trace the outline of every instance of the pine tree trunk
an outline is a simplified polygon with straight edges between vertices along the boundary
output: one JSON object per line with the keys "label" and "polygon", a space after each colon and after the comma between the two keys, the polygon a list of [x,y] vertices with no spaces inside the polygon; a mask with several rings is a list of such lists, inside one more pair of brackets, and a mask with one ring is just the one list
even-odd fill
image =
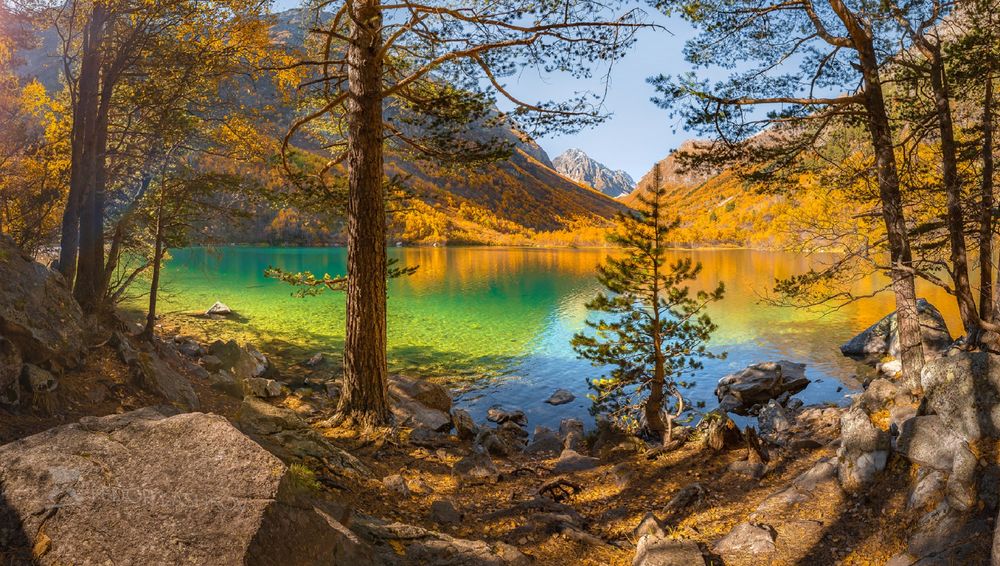
{"label": "pine tree trunk", "polygon": [[912,255],[905,222],[903,204],[894,152],[894,146],[890,123],[887,115],[875,51],[869,38],[858,49],[864,84],[867,125],[875,152],[878,184],[883,218],[886,226],[891,266],[890,274],[896,303],[901,360],[904,378],[912,387],[917,385],[924,362],[921,333],[916,303],[915,279],[912,269]]}
{"label": "pine tree trunk", "polygon": [[347,107],[348,139],[347,157],[349,184],[347,219],[348,241],[347,321],[344,357],[344,379],[338,409],[338,417],[361,427],[380,426],[391,422],[387,390],[387,369],[386,292],[387,278],[386,237],[387,227],[385,198],[382,181],[383,169],[382,62],[379,54],[383,43],[381,32],[381,9],[379,0],[350,0],[351,29],[347,55],[349,91]]}
{"label": "pine tree trunk", "polygon": [[993,78],[989,69],[987,73],[984,90],[982,126],[983,131],[982,152],[982,164],[980,235],[981,290],[980,311],[982,319],[991,322],[1000,322],[1000,315],[997,311],[1000,307],[1000,301],[994,295],[992,274],[993,246],[992,242],[993,236],[994,190],[993,177],[995,168],[993,154]]}
{"label": "pine tree trunk", "polygon": [[84,171],[88,178],[81,207],[79,229],[80,233],[78,267],[74,294],[84,312],[95,312],[103,304],[104,292],[103,286],[104,276],[104,235],[103,231],[106,175],[106,151],[111,94],[111,85],[107,83],[103,85],[91,139],[85,147],[84,152],[86,167]]}
{"label": "pine tree trunk", "polygon": [[69,195],[62,219],[59,268],[69,285],[73,287],[76,276],[80,242],[80,218],[90,180],[88,145],[92,152],[98,105],[100,73],[101,67],[100,50],[107,18],[107,8],[101,3],[95,3],[82,40],[82,51],[75,103],[73,110],[73,122],[71,136],[71,163]]}
{"label": "pine tree trunk", "polygon": [[949,234],[951,267],[956,299],[966,335],[973,341],[977,341],[980,330],[980,323],[969,276],[967,247],[964,232],[964,221],[961,204],[961,189],[958,171],[958,161],[954,129],[950,104],[950,98],[943,58],[939,46],[933,46],[930,50],[931,72],[931,81],[941,140],[943,182],[946,194],[946,220]]}

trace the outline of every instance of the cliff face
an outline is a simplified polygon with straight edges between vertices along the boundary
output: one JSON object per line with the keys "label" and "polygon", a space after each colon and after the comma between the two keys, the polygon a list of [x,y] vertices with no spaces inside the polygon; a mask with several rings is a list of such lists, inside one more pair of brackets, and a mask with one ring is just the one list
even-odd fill
{"label": "cliff face", "polygon": [[555,158],[552,162],[556,170],[571,179],[587,185],[604,194],[613,198],[621,197],[631,192],[635,187],[635,182],[626,172],[619,170],[612,170],[605,165],[593,159],[581,150],[573,148],[566,151]]}

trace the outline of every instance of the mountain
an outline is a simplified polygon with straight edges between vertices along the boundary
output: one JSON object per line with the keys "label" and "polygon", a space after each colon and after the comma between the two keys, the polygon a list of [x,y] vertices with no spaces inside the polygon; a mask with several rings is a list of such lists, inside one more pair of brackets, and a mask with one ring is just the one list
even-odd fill
{"label": "mountain", "polygon": [[571,179],[589,186],[610,197],[617,198],[629,194],[635,187],[635,182],[626,172],[619,170],[613,170],[601,163],[593,159],[582,150],[573,148],[566,151],[551,161],[556,170]]}
{"label": "mountain", "polygon": [[[473,169],[455,170],[429,162],[403,158],[387,152],[386,167],[388,175],[403,174],[407,190],[415,198],[392,217],[390,232],[391,241],[418,244],[591,245],[604,243],[604,232],[617,212],[626,209],[623,205],[599,191],[568,179],[555,170],[552,160],[535,141],[509,127],[472,125],[465,132],[472,140],[499,139],[509,142],[512,149],[510,158]],[[254,207],[250,220],[228,227],[214,227],[226,237],[241,243],[304,244],[327,244],[344,242],[342,222],[278,205]],[[279,141],[295,115],[295,103],[282,98],[272,85],[257,81],[234,94],[247,106],[265,109],[273,123],[267,124],[268,135]],[[57,34],[42,33],[38,47],[20,54],[25,62],[20,71],[21,76],[37,78],[52,92],[60,88],[59,60],[49,55],[57,50]],[[272,31],[275,41],[294,49],[301,48],[307,40],[303,25],[311,13],[293,9],[276,14]],[[301,150],[319,152],[318,148],[300,146]]]}
{"label": "mountain", "polygon": [[[698,142],[690,139],[658,163],[662,182],[666,190],[667,206],[681,219],[681,225],[670,234],[671,243],[678,246],[705,246],[779,248],[796,243],[802,234],[804,221],[808,218],[837,215],[844,205],[834,190],[819,185],[812,179],[802,178],[796,188],[783,194],[760,193],[746,184],[735,171],[727,169],[720,171],[688,170],[681,166],[677,157],[677,151],[697,151]],[[653,174],[652,168],[638,181],[636,191],[619,200],[630,206],[636,206],[640,195],[644,194],[652,184]]]}

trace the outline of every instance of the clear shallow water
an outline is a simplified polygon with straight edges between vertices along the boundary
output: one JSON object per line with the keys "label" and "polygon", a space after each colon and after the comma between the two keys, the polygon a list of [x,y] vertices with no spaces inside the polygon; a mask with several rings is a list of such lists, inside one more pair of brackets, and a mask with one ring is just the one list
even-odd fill
{"label": "clear shallow water", "polygon": [[[389,283],[389,363],[393,371],[453,378],[464,385],[460,401],[480,421],[493,403],[524,409],[531,424],[556,425],[562,417],[573,416],[589,419],[586,378],[599,376],[600,371],[575,357],[568,340],[583,327],[588,313],[584,305],[599,289],[593,269],[610,252],[602,250],[474,248],[392,248],[389,253],[404,265],[420,265],[416,274]],[[807,364],[806,374],[814,382],[798,396],[806,402],[841,402],[859,386],[853,378],[868,369],[840,355],[838,346],[892,309],[892,297],[887,294],[826,313],[763,305],[759,298],[773,287],[773,279],[805,271],[810,261],[794,254],[745,250],[677,250],[672,256],[691,256],[705,267],[694,288],[711,288],[721,281],[727,285],[727,297],[709,310],[719,328],[711,344],[714,351],[728,353],[725,360],[707,360],[688,396],[715,407],[714,387],[720,377],[756,362],[785,359]],[[344,296],[334,293],[305,298],[291,297],[292,287],[262,276],[269,264],[286,270],[336,274],[345,271],[346,251],[340,248],[280,248],[224,247],[175,250],[165,270],[161,313],[172,315],[205,309],[218,299],[242,315],[242,322],[206,322],[200,327],[201,339],[232,338],[252,342],[289,360],[303,359],[316,350],[339,355],[344,333]],[[928,288],[922,294],[941,309],[956,332],[952,301],[939,290]],[[557,387],[572,390],[578,398],[569,404],[553,408],[543,402]],[[875,278],[860,285],[875,288],[883,283]]]}

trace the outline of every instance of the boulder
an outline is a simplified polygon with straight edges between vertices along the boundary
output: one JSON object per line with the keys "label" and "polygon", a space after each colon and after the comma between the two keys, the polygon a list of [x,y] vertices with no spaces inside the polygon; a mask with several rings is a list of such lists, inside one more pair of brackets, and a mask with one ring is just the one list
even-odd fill
{"label": "boulder", "polygon": [[452,411],[451,420],[457,435],[460,440],[467,441],[471,441],[475,439],[479,432],[479,428],[475,423],[468,411],[461,409],[456,409]]}
{"label": "boulder", "polygon": [[488,454],[477,450],[470,455],[462,459],[455,463],[452,469],[452,475],[462,484],[470,485],[492,483],[496,483],[499,479],[499,472]]}
{"label": "boulder", "polygon": [[21,378],[26,390],[35,394],[45,393],[54,391],[58,386],[58,380],[53,374],[46,370],[32,364],[25,364]]}
{"label": "boulder", "polygon": [[573,450],[564,449],[560,455],[553,469],[553,474],[563,474],[589,470],[595,468],[599,463],[599,459],[592,457],[582,455]]}
{"label": "boulder", "polygon": [[416,428],[425,427],[437,432],[448,432],[452,429],[451,404],[451,399],[446,389],[441,385],[418,379],[398,375],[390,377],[389,383],[389,393],[392,401],[391,408],[399,424]]}
{"label": "boulder", "polygon": [[254,378],[244,379],[244,391],[247,395],[251,395],[262,398],[268,398],[277,397],[282,395],[282,387],[280,383],[272,379],[260,378]]}
{"label": "boulder", "polygon": [[772,399],[761,409],[758,415],[758,429],[761,437],[771,442],[777,443],[780,434],[788,431],[794,421],[794,417],[790,416],[782,405]]}
{"label": "boulder", "polygon": [[947,427],[967,442],[972,443],[984,438],[1000,439],[1000,356],[981,352],[964,352],[954,355],[929,361],[922,370],[920,379],[927,406],[927,412],[937,414]]}
{"label": "boulder", "polygon": [[451,525],[460,523],[462,519],[462,515],[449,500],[436,500],[431,503],[430,510],[430,520],[438,524],[447,525]]}
{"label": "boulder", "polygon": [[363,463],[347,452],[333,445],[321,434],[310,426],[292,410],[272,405],[262,400],[246,396],[236,415],[236,422],[240,429],[266,449],[288,463],[317,464],[335,476],[356,477],[371,477],[371,473]]}
{"label": "boulder", "polygon": [[[271,377],[274,373],[273,367],[268,359],[250,344],[242,346],[234,340],[224,341],[218,340],[209,345],[208,353],[218,359],[221,364],[218,369],[226,369],[241,383],[247,379],[257,377]],[[216,371],[207,363],[208,355],[202,361],[208,371]]]}
{"label": "boulder", "polygon": [[338,520],[326,504],[305,502],[302,485],[283,463],[240,432],[221,416],[193,412],[167,417],[151,408],[100,418],[89,417],[0,447],[0,494],[5,504],[0,510],[0,532],[15,533],[5,548],[15,563],[47,564],[171,564],[191,563],[226,565],[373,563],[370,549]]}
{"label": "boulder", "polygon": [[697,543],[689,540],[668,538],[651,534],[646,534],[639,539],[636,549],[636,553],[632,563],[633,566],[703,566],[706,561]]}
{"label": "boulder", "polygon": [[197,394],[188,379],[175,368],[182,367],[179,353],[173,348],[161,343],[154,344],[134,339],[121,333],[117,333],[112,336],[111,342],[115,347],[121,360],[129,368],[133,380],[143,388],[161,396],[178,409],[186,411],[199,410],[200,402]]}
{"label": "boulder", "polygon": [[207,371],[212,372],[217,372],[223,370],[224,366],[223,362],[218,356],[212,355],[206,355],[201,358],[202,365]]}
{"label": "boulder", "polygon": [[529,455],[542,455],[546,454],[554,456],[560,454],[563,449],[563,440],[554,432],[548,428],[539,426],[535,430],[532,442],[525,448],[524,452]]}
{"label": "boulder", "polygon": [[0,235],[0,335],[15,347],[23,361],[44,367],[51,370],[75,366],[84,348],[83,314],[61,275],[36,262],[22,253],[9,237]]}
{"label": "boulder", "polygon": [[383,478],[382,482],[384,487],[388,490],[396,495],[407,499],[411,494],[410,490],[405,479],[399,474],[394,474]]}
{"label": "boulder", "polygon": [[[887,356],[898,358],[900,354],[896,311],[888,315],[841,346],[842,355],[859,358],[877,359]],[[946,353],[953,342],[942,314],[932,305],[924,299],[918,299],[917,304],[918,315],[921,326],[924,354],[927,359],[941,356]]]}
{"label": "boulder", "polygon": [[866,413],[859,406],[855,406],[841,416],[841,445],[838,451],[838,476],[842,487],[848,491],[856,491],[874,480],[876,474],[885,468],[889,454],[890,440],[888,433],[875,427]]}
{"label": "boulder", "polygon": [[810,382],[805,376],[805,365],[787,361],[756,363],[738,372],[725,376],[719,381],[715,394],[726,411],[744,415],[749,414],[751,408],[757,405],[761,405],[786,393],[794,394],[805,388]]}
{"label": "boulder", "polygon": [[565,418],[560,420],[559,431],[560,436],[565,437],[569,436],[571,433],[576,432],[582,437],[584,433],[584,424],[580,419],[572,418]]}
{"label": "boulder", "polygon": [[241,398],[244,396],[244,389],[228,371],[224,370],[220,370],[215,373],[209,374],[208,380],[212,388],[234,397]]}
{"label": "boulder", "polygon": [[725,558],[733,556],[746,557],[751,556],[763,559],[774,553],[776,533],[770,526],[753,524],[744,521],[735,527],[728,534],[717,542],[713,548],[713,552]]}
{"label": "boulder", "polygon": [[940,416],[936,415],[914,417],[903,423],[896,447],[898,452],[912,462],[919,465],[950,473],[959,454],[966,453],[972,457],[966,443],[949,429]]}
{"label": "boulder", "polygon": [[427,407],[445,413],[450,413],[452,406],[452,401],[448,390],[442,385],[425,380],[401,375],[390,376],[389,383],[390,393],[399,396],[406,396],[416,400]]}
{"label": "boulder", "polygon": [[507,421],[511,421],[520,426],[527,426],[527,419],[525,414],[522,410],[516,409],[508,411],[498,405],[494,405],[488,409],[486,419],[499,425]]}
{"label": "boulder", "polygon": [[20,385],[23,363],[20,353],[15,344],[0,335],[0,404],[11,406],[17,406],[20,402]]}
{"label": "boulder", "polygon": [[233,314],[233,312],[231,308],[225,304],[217,300],[210,308],[206,310],[205,314],[208,316],[227,316]]}
{"label": "boulder", "polygon": [[571,392],[565,389],[557,389],[545,402],[552,405],[560,405],[572,402],[575,398],[575,395]]}

